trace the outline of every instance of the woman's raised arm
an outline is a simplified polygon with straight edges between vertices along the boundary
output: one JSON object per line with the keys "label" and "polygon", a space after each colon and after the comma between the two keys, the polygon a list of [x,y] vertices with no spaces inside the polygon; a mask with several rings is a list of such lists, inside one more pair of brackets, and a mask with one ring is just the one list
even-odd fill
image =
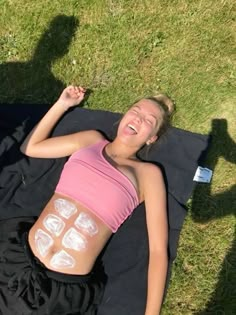
{"label": "woman's raised arm", "polygon": [[98,132],[94,131],[88,131],[80,132],[69,135],[57,137],[49,138],[49,136],[53,128],[65,112],[67,110],[71,107],[78,105],[82,102],[86,91],[81,87],[69,86],[64,89],[61,95],[57,101],[49,110],[41,120],[34,128],[27,137],[21,146],[20,150],[25,154],[32,157],[50,158],[54,158],[66,156],[70,155],[81,147],[85,146],[91,143],[99,136]]}

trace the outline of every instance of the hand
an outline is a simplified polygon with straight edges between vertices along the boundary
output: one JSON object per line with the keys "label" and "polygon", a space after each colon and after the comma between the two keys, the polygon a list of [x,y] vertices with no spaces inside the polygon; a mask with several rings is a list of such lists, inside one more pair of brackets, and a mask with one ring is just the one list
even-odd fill
{"label": "hand", "polygon": [[85,92],[86,94],[86,89],[80,86],[79,87],[70,85],[72,86],[69,86],[64,89],[57,102],[63,105],[63,106],[66,110],[74,106],[79,105],[84,98]]}

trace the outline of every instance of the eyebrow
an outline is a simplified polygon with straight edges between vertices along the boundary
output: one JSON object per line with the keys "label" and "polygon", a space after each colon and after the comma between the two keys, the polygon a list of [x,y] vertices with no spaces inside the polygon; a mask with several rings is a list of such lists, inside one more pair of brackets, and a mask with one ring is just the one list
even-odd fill
{"label": "eyebrow", "polygon": [[[158,121],[157,117],[153,114],[152,113],[148,113],[148,115],[152,116],[156,121]],[[142,110],[139,105],[135,105],[132,107],[135,107],[139,109],[140,110]]]}

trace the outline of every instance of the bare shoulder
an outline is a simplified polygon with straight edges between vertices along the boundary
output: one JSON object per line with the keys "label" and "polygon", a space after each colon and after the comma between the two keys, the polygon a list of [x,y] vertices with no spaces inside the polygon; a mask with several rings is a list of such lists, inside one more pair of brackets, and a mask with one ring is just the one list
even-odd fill
{"label": "bare shoulder", "polygon": [[146,162],[139,162],[138,172],[140,177],[144,180],[156,179],[158,178],[163,179],[163,175],[161,169],[156,165],[152,163]]}
{"label": "bare shoulder", "polygon": [[84,138],[86,139],[88,143],[92,144],[97,142],[98,141],[105,139],[105,138],[102,133],[96,130],[84,130],[86,131],[81,131],[77,133],[78,139],[83,137]]}
{"label": "bare shoulder", "polygon": [[148,195],[154,191],[159,191],[165,189],[165,187],[163,175],[162,170],[156,165],[152,163],[144,162],[139,162],[137,167],[137,171],[139,186],[141,198],[143,200],[145,200],[147,196]]}
{"label": "bare shoulder", "polygon": [[76,147],[77,149],[85,147],[96,143],[104,139],[106,139],[105,138],[102,133],[96,130],[88,130],[84,131],[81,131],[74,134],[74,140],[76,144]]}

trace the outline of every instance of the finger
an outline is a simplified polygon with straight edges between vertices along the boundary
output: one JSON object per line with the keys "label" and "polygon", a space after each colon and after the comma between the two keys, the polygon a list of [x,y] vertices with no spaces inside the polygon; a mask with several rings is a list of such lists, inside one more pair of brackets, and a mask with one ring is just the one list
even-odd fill
{"label": "finger", "polygon": [[80,91],[78,87],[76,86],[74,91],[76,96],[78,97],[80,95]]}
{"label": "finger", "polygon": [[80,86],[79,87],[80,92],[85,93],[86,91],[86,89]]}
{"label": "finger", "polygon": [[73,85],[69,85],[66,89],[66,90],[71,91],[75,88],[74,87]]}
{"label": "finger", "polygon": [[75,86],[75,92],[78,93],[79,91],[79,90],[78,86]]}

